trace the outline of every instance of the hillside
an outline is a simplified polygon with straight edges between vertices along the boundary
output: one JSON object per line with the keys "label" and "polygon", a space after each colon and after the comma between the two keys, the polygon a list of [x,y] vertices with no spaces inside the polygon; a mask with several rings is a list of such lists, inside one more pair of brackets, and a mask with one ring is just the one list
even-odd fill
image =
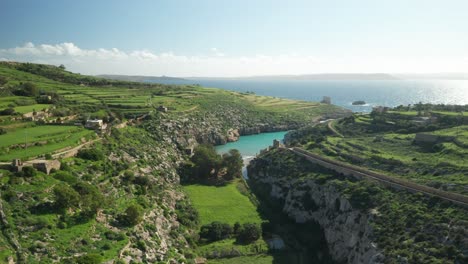
{"label": "hillside", "polygon": [[[348,111],[331,105],[244,94],[195,86],[182,86],[116,81],[71,73],[62,68],[46,65],[1,62],[0,67],[1,94],[0,101],[0,150],[0,183],[1,187],[0,216],[3,228],[0,238],[0,262],[37,263],[51,262],[70,263],[95,263],[110,261],[127,263],[131,261],[151,263],[157,262],[172,263],[192,262],[199,252],[193,236],[198,233],[198,226],[192,223],[193,207],[179,184],[181,175],[180,165],[189,159],[189,153],[199,143],[222,144],[236,139],[240,135],[299,128],[321,117],[349,115]],[[14,172],[19,167],[11,167],[11,159],[20,159],[24,166],[21,172]],[[105,125],[86,121],[94,118],[102,120]],[[93,129],[84,128],[91,124]]]}
{"label": "hillside", "polygon": [[171,81],[187,81],[186,79],[174,77],[164,76],[148,76],[128,75],[117,75],[101,74],[103,75],[98,75],[97,77],[114,80],[126,81],[137,82],[152,82]]}
{"label": "hillside", "polygon": [[370,114],[357,114],[341,119],[304,127],[287,134],[285,138],[286,148],[274,149],[264,153],[252,161],[249,167],[249,177],[257,195],[261,200],[292,218],[298,223],[317,222],[323,228],[330,251],[336,261],[350,263],[466,263],[468,221],[466,207],[467,195],[466,159],[468,155],[466,141],[466,120],[461,113],[466,110],[466,106],[420,105],[390,109],[376,109]]}

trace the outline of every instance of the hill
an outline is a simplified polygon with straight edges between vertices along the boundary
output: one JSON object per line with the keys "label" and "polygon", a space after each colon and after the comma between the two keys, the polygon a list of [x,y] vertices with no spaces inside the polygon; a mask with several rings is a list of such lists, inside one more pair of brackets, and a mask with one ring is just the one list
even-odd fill
{"label": "hill", "polygon": [[[181,86],[119,81],[76,74],[55,66],[25,63],[1,62],[0,67],[0,143],[0,198],[0,220],[3,226],[0,238],[0,262],[39,263],[49,262],[72,263],[100,263],[104,261],[171,262],[177,263],[192,261],[196,256],[198,226],[191,224],[194,209],[180,185],[181,165],[189,159],[191,150],[199,143],[220,144],[236,139],[234,131],[241,135],[298,128],[323,116],[342,116],[350,113],[338,107],[311,102],[288,100],[189,85]],[[85,127],[90,119],[101,119],[106,126],[96,122],[90,127]],[[212,255],[212,250],[208,248],[202,252]],[[12,165],[13,158],[22,160]]]}
{"label": "hill", "polygon": [[187,79],[179,78],[175,77],[163,76],[157,77],[159,76],[148,76],[128,75],[112,75],[105,74],[101,75],[97,75],[97,77],[108,79],[123,81],[140,82],[151,82],[172,81],[187,81]]}

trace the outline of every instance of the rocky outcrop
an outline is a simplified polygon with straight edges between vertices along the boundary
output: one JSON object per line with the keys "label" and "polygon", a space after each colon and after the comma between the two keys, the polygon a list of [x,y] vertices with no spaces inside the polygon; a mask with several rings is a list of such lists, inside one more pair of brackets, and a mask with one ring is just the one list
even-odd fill
{"label": "rocky outcrop", "polygon": [[232,129],[232,128],[227,131],[227,142],[233,142],[238,140],[240,136],[239,130],[237,129]]}
{"label": "rocky outcrop", "polygon": [[373,214],[362,211],[353,207],[348,199],[332,184],[320,184],[311,179],[295,179],[287,178],[286,175],[273,175],[258,167],[266,165],[254,160],[249,167],[249,177],[254,185],[261,185],[268,188],[270,197],[275,198],[281,203],[282,211],[292,218],[298,223],[304,223],[308,221],[315,221],[323,228],[330,253],[337,262],[352,263],[381,263],[383,259],[383,255],[373,242],[372,235],[372,228],[369,222],[373,219]]}

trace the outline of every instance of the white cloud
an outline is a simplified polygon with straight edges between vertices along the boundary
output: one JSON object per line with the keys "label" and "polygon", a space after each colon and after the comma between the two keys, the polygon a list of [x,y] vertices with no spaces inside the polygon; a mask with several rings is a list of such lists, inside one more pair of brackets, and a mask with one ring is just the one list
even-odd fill
{"label": "white cloud", "polygon": [[447,57],[372,57],[358,56],[336,57],[335,58],[305,55],[305,56],[296,53],[273,55],[260,54],[249,56],[228,56],[217,48],[210,48],[207,55],[189,56],[176,54],[170,51],[157,54],[147,50],[122,51],[116,48],[108,49],[82,49],[73,43],[45,44],[36,45],[30,42],[21,46],[8,49],[0,49],[0,60],[25,61],[58,65],[63,63],[70,70],[86,74],[121,74],[144,75],[191,76],[244,76],[282,74],[299,74],[332,72],[415,72],[464,72],[468,67],[468,59],[461,56],[455,58]]}

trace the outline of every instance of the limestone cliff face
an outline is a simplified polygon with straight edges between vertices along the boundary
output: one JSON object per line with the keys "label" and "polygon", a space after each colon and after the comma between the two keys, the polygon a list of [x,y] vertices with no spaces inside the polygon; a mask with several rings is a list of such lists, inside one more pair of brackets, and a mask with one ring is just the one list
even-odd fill
{"label": "limestone cliff face", "polygon": [[249,177],[255,185],[261,185],[269,190],[270,197],[278,199],[281,203],[283,212],[292,218],[298,223],[303,223],[311,220],[317,222],[323,228],[328,245],[329,251],[334,260],[338,262],[351,263],[381,263],[383,256],[372,240],[372,228],[369,223],[373,216],[372,214],[353,208],[350,202],[331,184],[318,184],[313,180],[295,179],[297,180],[286,179],[285,175],[271,175],[260,168],[258,163],[254,161],[249,168]]}

